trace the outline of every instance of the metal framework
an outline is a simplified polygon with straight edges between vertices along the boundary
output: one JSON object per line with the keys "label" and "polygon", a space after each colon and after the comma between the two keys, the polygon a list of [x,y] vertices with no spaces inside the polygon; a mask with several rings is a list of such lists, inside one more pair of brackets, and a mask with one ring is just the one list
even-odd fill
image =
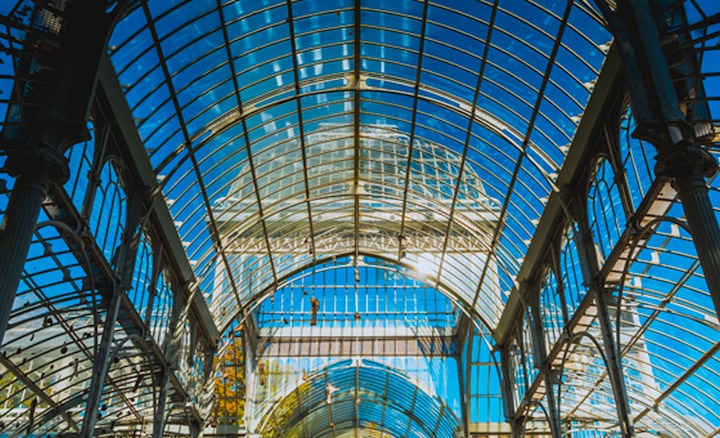
{"label": "metal framework", "polygon": [[716,219],[720,196],[715,178],[720,140],[720,10],[712,0],[552,1],[265,1],[185,0],[173,1],[10,0],[0,7],[0,436],[428,437],[631,436],[711,437],[720,434],[720,230]]}

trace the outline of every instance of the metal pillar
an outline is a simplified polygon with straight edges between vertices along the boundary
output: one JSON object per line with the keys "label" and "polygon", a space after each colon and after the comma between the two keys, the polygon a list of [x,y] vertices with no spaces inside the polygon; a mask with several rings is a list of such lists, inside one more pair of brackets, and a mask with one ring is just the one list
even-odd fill
{"label": "metal pillar", "polygon": [[708,194],[708,189],[705,177],[711,176],[716,172],[717,164],[714,158],[708,151],[693,143],[683,141],[670,148],[661,151],[657,157],[655,172],[658,177],[670,180],[682,204],[688,225],[716,311],[720,319],[720,227]]}
{"label": "metal pillar", "polygon": [[105,380],[109,368],[112,346],[113,336],[121,301],[121,297],[122,291],[114,289],[110,301],[103,326],[103,330],[100,344],[94,362],[88,396],[86,403],[86,407],[81,430],[80,437],[84,438],[93,436],[100,403],[101,403]]}
{"label": "metal pillar", "polygon": [[114,338],[115,326],[117,322],[122,296],[131,287],[137,251],[139,235],[137,234],[141,205],[143,197],[141,193],[137,193],[129,197],[130,203],[126,229],[122,238],[122,242],[117,251],[117,272],[120,277],[118,281],[111,286],[111,294],[102,333],[101,342],[95,358],[91,380],[80,437],[92,437],[95,426],[105,384],[106,377],[110,367],[112,346]]}
{"label": "metal pillar", "polygon": [[152,435],[153,438],[162,438],[165,425],[165,421],[167,402],[168,386],[169,388],[171,370],[169,366],[164,366],[162,371],[158,379],[158,385],[160,388],[157,398],[157,403],[155,407],[154,413]]}
{"label": "metal pillar", "polygon": [[634,428],[631,417],[624,376],[623,377],[621,357],[618,353],[619,349],[615,342],[614,333],[611,325],[606,294],[608,293],[604,288],[599,285],[597,280],[594,280],[594,289],[599,321],[607,360],[608,374],[610,378],[619,421],[620,431],[623,437],[630,437],[634,436]]}
{"label": "metal pillar", "polygon": [[[107,13],[105,3],[93,0],[75,0],[68,6],[63,19],[59,48],[43,54],[43,62],[48,65],[50,73],[23,72],[37,81],[38,95],[26,96],[36,108],[25,122],[26,126],[19,139],[25,147],[19,147],[7,158],[6,165],[11,176],[17,177],[2,227],[3,232],[0,241],[0,342],[4,337],[16,292],[32,239],[34,227],[51,181],[62,183],[67,180],[69,173],[63,153],[71,145],[87,137],[86,122],[97,78],[99,62],[117,14],[128,4],[124,0],[113,12]],[[28,45],[33,46],[32,33],[28,33]]]}
{"label": "metal pillar", "polygon": [[[585,206],[577,197],[573,203],[575,219],[577,226],[574,236],[579,258],[584,282],[595,298],[598,316],[607,362],[608,373],[616,406],[621,436],[626,437],[634,437],[634,427],[632,422],[620,355],[618,345],[616,345],[608,308],[608,292],[603,285],[600,275],[600,269]],[[565,202],[570,199],[570,189],[566,187],[561,187],[561,195]]]}
{"label": "metal pillar", "polygon": [[191,419],[189,423],[189,430],[191,438],[202,438],[202,437],[204,433],[203,432],[202,425],[200,421],[196,419]]}
{"label": "metal pillar", "polygon": [[557,438],[561,438],[561,421],[555,397],[554,386],[556,382],[555,374],[547,358],[546,343],[542,323],[542,317],[540,309],[539,288],[536,283],[524,282],[520,285],[523,296],[527,297],[529,302],[532,318],[532,324],[531,328],[534,347],[534,358],[536,367],[544,377],[546,388],[546,396],[548,407],[548,412],[552,437]]}
{"label": "metal pillar", "polygon": [[[460,353],[456,361],[458,369],[458,374],[460,381],[459,387],[461,392],[461,399],[462,425],[464,436],[467,436],[470,424],[469,400],[469,395],[471,391],[470,371],[474,347],[475,331],[474,327],[466,316],[461,313],[458,329],[457,342]],[[463,365],[462,354],[465,343],[468,343],[467,361]]]}
{"label": "metal pillar", "polygon": [[512,433],[512,438],[520,438],[522,435],[521,426],[521,422],[517,420],[515,414],[514,397],[511,380],[510,360],[509,345],[503,345],[500,349],[502,377],[501,384],[501,389],[503,396],[503,404],[506,421],[510,424]]}
{"label": "metal pillar", "polygon": [[[0,239],[0,342],[3,340],[15,298],[16,291],[20,280],[30,246],[35,225],[49,186],[50,180],[66,178],[68,173],[64,158],[49,148],[35,148],[31,153],[20,154],[9,157],[6,166],[19,174],[12,192],[2,226],[2,235]],[[34,172],[29,170],[32,165],[39,169]]]}
{"label": "metal pillar", "polygon": [[[616,9],[611,9],[605,0],[596,0],[598,5],[608,21],[619,44],[637,128],[633,136],[651,142],[658,152],[655,172],[657,177],[671,181],[681,201],[716,312],[720,318],[720,229],[709,198],[705,178],[714,175],[717,170],[717,163],[713,156],[698,144],[714,131],[707,129],[707,103],[702,101],[703,91],[698,75],[696,55],[690,50],[673,47],[674,41],[685,42],[690,39],[687,30],[682,28],[686,23],[682,7],[676,8],[667,0],[638,0],[618,2]],[[673,75],[680,76],[681,80],[673,82]],[[669,67],[667,58],[672,59],[673,67]],[[670,28],[669,22],[680,24]],[[653,16],[653,8],[660,17]],[[680,100],[687,100],[682,106]]]}
{"label": "metal pillar", "polygon": [[183,329],[180,319],[185,303],[185,299],[188,295],[188,288],[187,284],[181,284],[174,293],[174,301],[167,336],[163,348],[163,352],[167,361],[163,366],[163,371],[160,377],[160,391],[158,395],[158,401],[154,413],[152,438],[162,438],[165,426],[168,388],[170,383],[170,378],[174,370],[178,368],[179,355]]}

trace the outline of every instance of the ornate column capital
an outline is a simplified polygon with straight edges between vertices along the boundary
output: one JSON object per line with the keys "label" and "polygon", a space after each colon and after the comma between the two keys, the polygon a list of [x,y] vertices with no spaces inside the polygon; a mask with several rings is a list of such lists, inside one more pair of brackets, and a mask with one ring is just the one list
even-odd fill
{"label": "ornate column capital", "polygon": [[706,178],[712,177],[718,171],[718,163],[714,156],[706,149],[690,141],[684,140],[674,145],[661,150],[656,157],[655,174],[660,179],[673,181],[693,176],[702,176]]}
{"label": "ornate column capital", "polygon": [[67,181],[70,175],[68,161],[62,153],[55,149],[44,144],[40,145],[31,142],[8,156],[5,166],[11,176],[16,177],[21,175],[30,176],[35,175],[46,178],[59,183],[63,183]]}

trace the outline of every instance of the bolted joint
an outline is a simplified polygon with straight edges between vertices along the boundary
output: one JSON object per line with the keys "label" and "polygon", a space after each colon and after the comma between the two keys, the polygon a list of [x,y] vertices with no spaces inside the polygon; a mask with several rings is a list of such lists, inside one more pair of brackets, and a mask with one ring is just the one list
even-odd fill
{"label": "bolted joint", "polygon": [[61,184],[66,182],[69,178],[70,174],[68,162],[63,154],[52,148],[44,145],[40,146],[29,144],[28,147],[18,150],[8,156],[5,165],[10,175],[14,177],[22,175],[34,175],[43,176],[51,180]]}
{"label": "bolted joint", "polygon": [[551,386],[556,385],[560,382],[560,373],[557,368],[553,368],[551,363],[552,362],[548,361],[548,365],[545,371],[545,375],[549,385]]}
{"label": "bolted joint", "polygon": [[684,140],[662,151],[656,157],[655,174],[659,179],[668,180],[675,180],[693,176],[702,176],[706,178],[712,177],[718,171],[718,164],[713,155],[704,148],[696,144],[689,141]]}

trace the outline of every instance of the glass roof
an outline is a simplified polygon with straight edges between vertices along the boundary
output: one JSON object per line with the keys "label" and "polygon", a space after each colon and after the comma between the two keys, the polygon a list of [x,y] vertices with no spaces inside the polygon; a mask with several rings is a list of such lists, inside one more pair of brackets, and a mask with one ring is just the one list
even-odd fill
{"label": "glass roof", "polygon": [[460,380],[457,373],[458,335],[460,312],[453,302],[439,292],[412,278],[417,273],[405,271],[387,262],[365,257],[356,269],[349,256],[299,273],[259,305],[254,314],[259,346],[258,361],[264,375],[264,383],[256,388],[249,429],[262,430],[265,436],[323,436],[350,428],[379,431],[394,436],[443,436],[452,437],[461,417]]}
{"label": "glass roof", "polygon": [[[193,415],[211,417],[212,401],[202,376],[213,375],[203,360],[217,343],[215,381],[225,392],[225,408],[230,424],[270,437],[454,437],[457,432],[509,435],[508,416],[523,417],[540,434],[550,434],[544,402],[552,393],[566,433],[597,437],[618,434],[617,408],[602,349],[598,305],[582,272],[581,232],[558,196],[558,176],[574,165],[587,181],[588,225],[611,308],[612,337],[617,341],[631,417],[638,433],[656,436],[712,436],[720,432],[720,328],[680,203],[671,184],[655,179],[653,146],[633,138],[632,110],[623,111],[618,135],[608,133],[609,122],[598,123],[612,144],[579,165],[571,147],[595,141],[578,134],[597,84],[611,60],[612,37],[593,1],[320,0],[153,0],[131,2],[109,39],[107,51],[155,180],[144,185],[166,205],[180,243],[170,251],[149,216],[132,217],[127,158],[121,154],[111,110],[96,101],[87,139],[67,151],[72,174],[66,185],[54,184],[37,225],[0,356],[0,433],[21,433],[27,420],[39,433],[75,433],[84,422],[84,407],[108,314],[98,277],[114,278],[123,237],[138,228],[138,253],[122,313],[114,327],[114,354],[98,420],[99,436],[119,425],[129,435],[151,423],[162,359],[171,319],[179,321],[180,363],[168,396],[168,427],[179,436],[187,431],[188,405],[199,406]],[[44,82],[32,75],[46,68],[29,56],[59,42],[66,1],[13,0],[0,3],[0,218],[4,221],[14,182],[3,167],[34,108],[23,94]],[[690,22],[685,49],[695,48],[705,94],[688,93],[688,101],[706,103],[711,134],[703,145],[720,157],[720,7],[712,0],[669,1],[666,10],[681,8]],[[534,268],[543,338],[533,339],[534,316],[520,291],[528,257]],[[177,257],[189,264],[189,303],[173,303],[182,280],[174,270]],[[560,378],[550,389],[539,369],[540,349]],[[720,217],[719,179],[709,179],[710,197]],[[543,226],[552,207],[565,219]],[[191,300],[203,301],[206,319],[193,312]],[[499,367],[499,347],[508,347],[506,368]],[[58,211],[68,212],[80,232],[67,225]],[[203,337],[201,322],[218,332]]]}
{"label": "glass roof", "polygon": [[295,385],[287,390],[287,395],[268,412],[263,419],[263,436],[271,437],[336,436],[335,431],[357,428],[366,431],[377,431],[394,436],[428,437],[433,436],[453,438],[460,422],[455,415],[445,404],[443,400],[421,382],[395,367],[365,359],[355,359],[336,362],[313,373],[304,375]]}
{"label": "glass roof", "polygon": [[[224,326],[252,299],[246,279],[252,269],[254,292],[277,288],[290,273],[331,256],[354,254],[381,256],[409,265],[431,265],[429,280],[492,327],[496,324],[552,184],[602,64],[610,37],[593,8],[582,2],[537,4],[469,2],[391,2],[364,1],[240,2],[142,2],[119,24],[110,42],[112,58],[153,165],[159,177],[198,278],[220,271],[230,280],[212,291],[212,310]],[[227,259],[237,246],[253,246],[255,262],[235,265]],[[406,257],[400,258],[403,238]],[[418,224],[417,217],[433,218]]]}
{"label": "glass roof", "polygon": [[[353,336],[358,333],[375,332],[384,336],[401,337],[407,335],[421,327],[449,337],[455,336],[461,313],[453,302],[437,291],[412,278],[416,273],[399,270],[386,262],[365,257],[357,269],[352,266],[352,258],[346,257],[333,262],[319,265],[296,276],[257,308],[254,317],[260,337],[294,337],[309,329],[319,332],[310,335],[332,334],[332,336]],[[317,300],[315,323],[310,327],[313,299]],[[361,281],[355,281],[356,271]]]}

